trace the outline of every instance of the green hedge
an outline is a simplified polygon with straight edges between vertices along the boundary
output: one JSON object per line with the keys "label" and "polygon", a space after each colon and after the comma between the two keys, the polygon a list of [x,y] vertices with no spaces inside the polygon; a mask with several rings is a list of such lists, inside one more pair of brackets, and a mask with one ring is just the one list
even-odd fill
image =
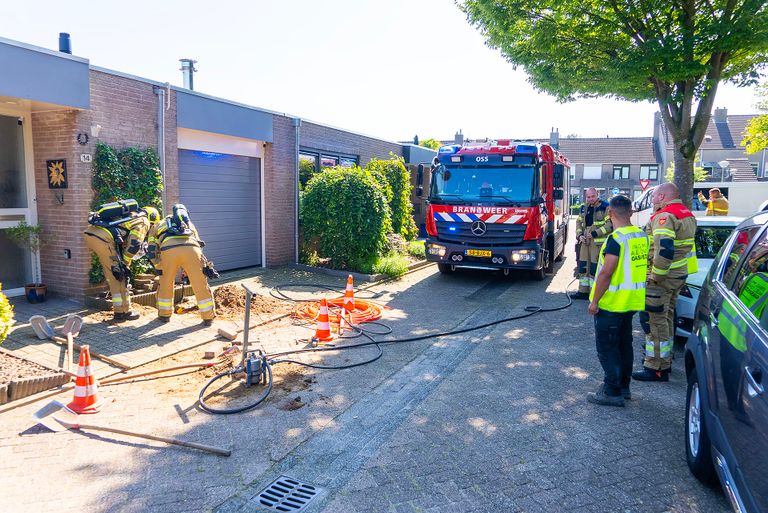
{"label": "green hedge", "polygon": [[356,265],[379,255],[386,241],[386,234],[391,231],[391,212],[384,193],[372,174],[357,167],[351,168],[340,168],[336,167],[315,175],[308,181],[302,197],[300,209],[300,218],[304,239],[317,241],[317,249],[322,256],[329,257],[331,266],[337,268],[356,268]]}
{"label": "green hedge", "polygon": [[409,173],[404,164],[404,160],[390,152],[390,158],[386,160],[373,159],[364,167],[375,176],[384,189],[392,214],[392,229],[394,233],[399,234],[407,240],[413,240],[419,233],[412,216],[413,207],[410,201],[411,186]]}
{"label": "green hedge", "polygon": [[2,285],[0,282],[0,344],[4,341],[13,323],[13,307],[9,302],[6,296],[2,292]]}

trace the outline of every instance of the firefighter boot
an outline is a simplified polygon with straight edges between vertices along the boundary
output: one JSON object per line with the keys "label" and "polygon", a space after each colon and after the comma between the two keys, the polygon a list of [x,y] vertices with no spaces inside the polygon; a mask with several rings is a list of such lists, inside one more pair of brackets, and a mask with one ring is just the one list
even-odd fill
{"label": "firefighter boot", "polygon": [[652,381],[665,382],[669,381],[670,369],[659,370],[651,369],[647,367],[644,367],[643,370],[633,372],[632,377],[634,380],[641,381]]}
{"label": "firefighter boot", "polygon": [[140,314],[134,311],[130,310],[127,312],[122,312],[124,313],[116,312],[115,311],[113,319],[115,321],[131,321],[136,320],[140,318]]}
{"label": "firefighter boot", "polygon": [[590,294],[588,293],[582,292],[580,291],[576,293],[571,295],[571,299],[576,300],[588,300]]}

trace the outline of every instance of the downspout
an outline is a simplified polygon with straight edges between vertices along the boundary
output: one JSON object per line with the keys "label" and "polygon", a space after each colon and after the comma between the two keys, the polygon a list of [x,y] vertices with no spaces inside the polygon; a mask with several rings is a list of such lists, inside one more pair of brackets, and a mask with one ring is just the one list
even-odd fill
{"label": "downspout", "polygon": [[295,163],[294,176],[295,180],[294,187],[295,202],[294,217],[294,263],[299,264],[299,158],[300,136],[301,118],[292,118],[292,124],[295,128],[295,137],[296,141],[295,150]]}
{"label": "downspout", "polygon": [[163,211],[167,212],[167,195],[166,172],[165,137],[165,126],[166,94],[166,88],[156,87],[154,91],[158,98],[157,107],[157,150],[159,158],[162,183],[162,195]]}

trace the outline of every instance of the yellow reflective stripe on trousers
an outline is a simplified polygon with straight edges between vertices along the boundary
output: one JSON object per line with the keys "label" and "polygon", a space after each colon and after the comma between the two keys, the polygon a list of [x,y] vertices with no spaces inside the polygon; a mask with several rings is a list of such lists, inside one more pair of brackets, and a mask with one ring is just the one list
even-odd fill
{"label": "yellow reflective stripe on trousers", "polygon": [[122,305],[123,301],[122,296],[121,294],[113,294],[112,297],[112,301],[114,305]]}
{"label": "yellow reflective stripe on trousers", "polygon": [[173,298],[158,298],[157,301],[157,305],[158,309],[168,310],[172,309],[173,302]]}
{"label": "yellow reflective stripe on trousers", "polygon": [[198,302],[198,308],[200,312],[210,311],[214,307],[214,303],[212,298],[208,298]]}
{"label": "yellow reflective stripe on trousers", "polygon": [[[667,358],[671,355],[672,347],[672,341],[669,340],[665,341],[659,341],[659,358]],[[656,345],[651,339],[646,339],[645,348],[646,357],[652,358],[655,357],[655,351]]]}

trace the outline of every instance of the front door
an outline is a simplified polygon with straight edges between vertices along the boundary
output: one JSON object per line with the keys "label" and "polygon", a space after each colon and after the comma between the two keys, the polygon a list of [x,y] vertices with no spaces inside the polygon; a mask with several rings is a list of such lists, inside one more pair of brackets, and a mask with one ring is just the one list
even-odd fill
{"label": "front door", "polygon": [[[33,280],[39,265],[36,256],[18,246],[7,237],[5,230],[16,225],[23,221],[29,224],[36,224],[36,211],[34,207],[34,183],[32,161],[30,116],[28,112],[14,111],[11,104],[4,102],[0,104],[0,280],[4,294],[11,296],[23,294],[23,286]],[[9,105],[4,108],[4,103]]]}

